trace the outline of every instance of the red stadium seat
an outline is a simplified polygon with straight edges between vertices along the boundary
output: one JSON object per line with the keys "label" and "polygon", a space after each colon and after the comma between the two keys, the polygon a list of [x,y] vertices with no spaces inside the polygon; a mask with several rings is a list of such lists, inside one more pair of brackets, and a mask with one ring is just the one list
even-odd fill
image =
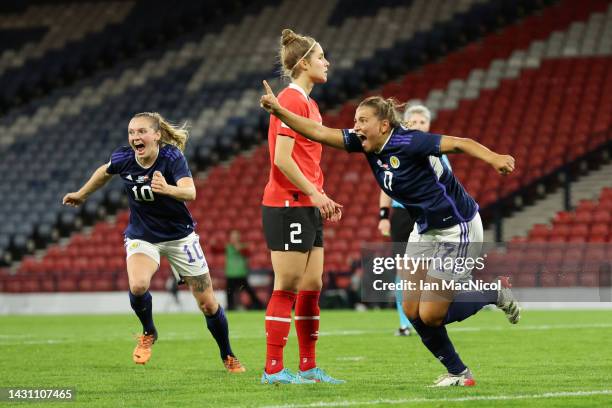
{"label": "red stadium seat", "polygon": [[574,217],[573,213],[564,211],[561,211],[556,214],[553,222],[555,225],[568,224],[572,224],[574,221]]}
{"label": "red stadium seat", "polygon": [[60,292],[73,292],[78,290],[78,284],[76,279],[72,278],[63,278],[58,281],[57,286],[57,290]]}

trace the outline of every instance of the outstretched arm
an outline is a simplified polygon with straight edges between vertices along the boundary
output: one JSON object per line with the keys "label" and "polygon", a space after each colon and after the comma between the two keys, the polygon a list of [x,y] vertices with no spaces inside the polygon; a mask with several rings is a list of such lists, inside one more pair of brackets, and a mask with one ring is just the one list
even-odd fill
{"label": "outstretched arm", "polygon": [[260,98],[260,106],[279,119],[288,126],[301,135],[311,140],[339,149],[345,150],[344,140],[343,135],[341,130],[326,127],[310,119],[297,115],[281,106],[278,101],[268,83],[264,79],[263,84],[267,93]]}
{"label": "outstretched arm", "polygon": [[84,203],[89,196],[107,183],[113,176],[113,175],[107,173],[106,170],[109,164],[105,164],[96,169],[95,171],[87,182],[76,192],[72,192],[65,195],[62,202],[65,205],[76,207]]}
{"label": "outstretched arm", "polygon": [[440,153],[465,153],[484,161],[488,163],[492,166],[501,174],[508,174],[515,170],[515,159],[511,156],[498,154],[492,151],[485,146],[469,138],[462,138],[444,135],[441,139],[440,146]]}

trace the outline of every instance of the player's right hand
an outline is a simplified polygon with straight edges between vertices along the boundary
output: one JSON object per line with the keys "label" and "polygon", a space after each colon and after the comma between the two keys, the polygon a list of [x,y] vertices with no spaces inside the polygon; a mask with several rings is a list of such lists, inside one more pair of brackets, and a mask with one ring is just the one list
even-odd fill
{"label": "player's right hand", "polygon": [[383,236],[388,237],[390,234],[390,223],[389,219],[382,219],[379,221],[378,228],[379,231]]}
{"label": "player's right hand", "polygon": [[69,193],[64,196],[62,201],[63,205],[65,205],[73,207],[77,207],[84,203],[85,202],[85,198],[80,195],[76,192],[72,192],[70,193]]}
{"label": "player's right hand", "polygon": [[338,221],[341,217],[341,209],[343,206],[335,202],[326,195],[317,191],[315,194],[310,197],[312,202],[315,207],[319,208],[322,216],[325,220]]}
{"label": "player's right hand", "polygon": [[509,174],[514,171],[515,167],[515,160],[512,156],[508,155],[500,155],[496,155],[491,164],[500,174],[505,175]]}
{"label": "player's right hand", "polygon": [[280,106],[277,99],[268,83],[264,79],[263,83],[264,89],[265,87],[266,94],[262,95],[260,99],[260,106],[270,113],[273,114],[280,109]]}

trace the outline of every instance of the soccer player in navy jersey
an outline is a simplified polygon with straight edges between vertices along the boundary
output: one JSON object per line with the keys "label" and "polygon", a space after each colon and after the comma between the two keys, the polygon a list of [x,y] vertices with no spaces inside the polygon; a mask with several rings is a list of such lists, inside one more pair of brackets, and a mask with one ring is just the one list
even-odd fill
{"label": "soccer player in navy jersey", "polygon": [[[410,235],[414,228],[414,220],[407,209],[401,204],[387,195],[383,190],[381,190],[379,200],[379,219],[378,229],[383,236],[390,236],[393,243],[394,254],[398,254],[403,255]],[[407,129],[419,130],[423,132],[429,132],[431,124],[431,112],[426,106],[418,104],[414,104],[409,106],[404,112],[404,118]],[[400,326],[396,333],[396,336],[409,336],[414,332],[411,324],[403,309],[403,290],[396,290],[396,307],[400,322]],[[441,155],[442,164],[452,171],[450,161],[446,155]],[[400,273],[396,277],[396,282],[400,282]]]}
{"label": "soccer player in navy jersey", "polygon": [[[433,134],[408,129],[402,125],[395,101],[376,96],[367,98],[360,103],[356,111],[354,129],[332,129],[310,120],[293,114],[279,105],[269,85],[264,81],[266,92],[261,98],[260,105],[297,132],[310,139],[349,152],[360,152],[365,154],[376,180],[386,194],[406,207],[416,220],[418,230],[411,233],[406,253],[415,256],[410,244],[430,244],[433,252],[426,255],[441,255],[438,251],[451,247],[451,256],[455,259],[471,253],[482,244],[483,232],[477,204],[453,175],[442,164],[439,157],[446,153],[466,153],[488,163],[502,175],[514,171],[515,161],[511,156],[497,154],[472,139]],[[432,283],[441,286],[442,281],[460,281],[471,274],[471,268],[463,268],[464,275],[457,275],[457,269],[422,268],[412,271],[415,279],[423,279],[433,289],[410,290],[404,303],[404,310],[427,348],[446,368],[448,372],[434,381],[434,386],[474,386],[475,382],[471,372],[461,360],[448,336],[445,325],[468,318],[488,304],[494,304],[504,311],[509,321],[514,324],[520,320],[520,308],[510,289],[508,278],[502,277],[498,279],[499,290],[469,291],[449,295],[448,290],[434,290]],[[470,242],[477,244],[469,249]]]}
{"label": "soccer player in navy jersey", "polygon": [[63,204],[76,207],[84,203],[89,196],[104,185],[116,174],[123,180],[131,214],[125,234],[125,240],[130,304],[144,327],[133,354],[133,361],[137,364],[145,364],[150,360],[152,347],[158,337],[152,314],[152,298],[149,288],[152,277],[159,268],[160,255],[166,256],[176,277],[185,280],[205,317],[207,327],[217,342],[224,365],[229,372],[245,372],[244,368],[234,354],[230,345],[228,324],[224,311],[215,298],[207,263],[194,228],[195,223],[185,203],[195,199],[196,191],[187,162],[182,152],[188,136],[187,128],[173,126],[157,113],[137,113],[131,120],[128,127],[128,146],[121,147],[113,152],[109,162],[99,167],[79,190],[65,195]]}

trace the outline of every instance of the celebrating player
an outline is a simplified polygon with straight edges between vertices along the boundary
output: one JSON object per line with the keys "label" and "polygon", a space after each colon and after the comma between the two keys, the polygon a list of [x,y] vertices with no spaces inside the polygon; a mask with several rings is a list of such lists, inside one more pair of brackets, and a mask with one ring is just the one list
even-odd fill
{"label": "celebrating player", "polygon": [[128,146],[121,147],[112,153],[110,161],[98,168],[80,190],[66,194],[62,204],[75,207],[84,203],[89,196],[104,185],[117,173],[123,180],[130,208],[130,220],[125,233],[125,240],[130,304],[143,325],[143,334],[138,337],[138,342],[133,354],[133,361],[137,364],[146,364],[150,359],[153,345],[159,336],[152,316],[152,296],[148,289],[152,278],[159,266],[161,254],[166,256],[176,277],[185,280],[206,319],[207,327],[217,342],[224,365],[229,372],[245,372],[244,368],[234,354],[230,346],[228,324],[224,311],[215,298],[209,274],[209,269],[199,242],[199,237],[194,230],[195,223],[184,202],[195,200],[196,192],[191,173],[182,152],[189,134],[184,126],[179,128],[168,123],[159,113],[137,113],[131,120],[128,127]]}
{"label": "celebrating player", "polygon": [[[383,236],[390,236],[393,242],[394,254],[403,254],[405,250],[408,239],[414,227],[414,220],[407,209],[397,201],[392,199],[381,189],[379,201],[379,223],[378,228]],[[431,113],[427,107],[422,105],[411,105],[404,111],[404,120],[408,129],[415,129],[424,132],[429,132],[431,123]],[[396,333],[397,336],[408,336],[412,334],[413,329],[411,324],[403,309],[403,292],[400,290],[396,290],[396,307],[400,322],[400,326]],[[450,163],[446,155],[440,157],[442,164],[447,167],[448,171],[452,171]],[[400,278],[399,273],[396,278],[396,282],[399,282]]]}
{"label": "celebrating player", "polygon": [[[439,156],[446,153],[466,153],[488,163],[502,175],[514,171],[515,161],[511,156],[497,154],[472,139],[433,134],[408,129],[402,125],[394,101],[376,97],[365,98],[356,109],[354,129],[331,129],[311,120],[294,114],[280,105],[265,80],[266,93],[261,98],[261,106],[297,132],[310,139],[346,151],[364,153],[378,183],[386,194],[406,207],[416,220],[418,231],[413,231],[409,239],[408,251],[412,243],[429,243],[436,251],[450,245],[453,257],[464,255],[469,243],[482,243],[483,232],[477,204],[456,179],[440,162]],[[517,323],[520,317],[520,309],[513,295],[507,278],[499,278],[500,290],[462,292],[449,299],[447,291],[426,290],[411,291],[404,303],[404,310],[427,348],[446,368],[448,372],[435,381],[434,386],[470,386],[475,384],[471,371],[462,362],[448,337],[445,325],[457,321],[461,321],[476,313],[487,304],[495,304],[503,310],[511,323]],[[457,270],[435,269],[413,271],[417,277],[427,271],[426,283],[439,285],[443,281],[459,281],[472,272],[466,266],[463,277],[456,274]],[[451,248],[455,242],[459,248]]]}
{"label": "celebrating player", "polygon": [[[323,174],[320,167],[322,145],[307,139],[284,124],[275,117],[271,116],[268,135],[271,166],[269,180],[264,192],[262,212],[264,233],[271,256],[274,273],[274,289],[266,311],[265,323],[267,348],[265,369],[261,379],[262,383],[289,383],[294,384],[314,382],[339,383],[343,381],[332,378],[316,365],[315,349],[318,336],[320,313],[318,302],[322,285],[323,261],[324,260],[322,219],[339,220],[341,215],[340,206],[323,193]],[[279,103],[291,112],[320,124],[321,118],[317,104],[309,95],[315,84],[326,82],[329,63],[325,58],[322,47],[313,38],[297,34],[286,28],[281,35],[280,57],[284,75],[292,81],[279,95]],[[283,362],[283,352],[290,330],[291,312],[295,302],[295,323],[299,348],[299,371],[297,375],[285,368]]]}

